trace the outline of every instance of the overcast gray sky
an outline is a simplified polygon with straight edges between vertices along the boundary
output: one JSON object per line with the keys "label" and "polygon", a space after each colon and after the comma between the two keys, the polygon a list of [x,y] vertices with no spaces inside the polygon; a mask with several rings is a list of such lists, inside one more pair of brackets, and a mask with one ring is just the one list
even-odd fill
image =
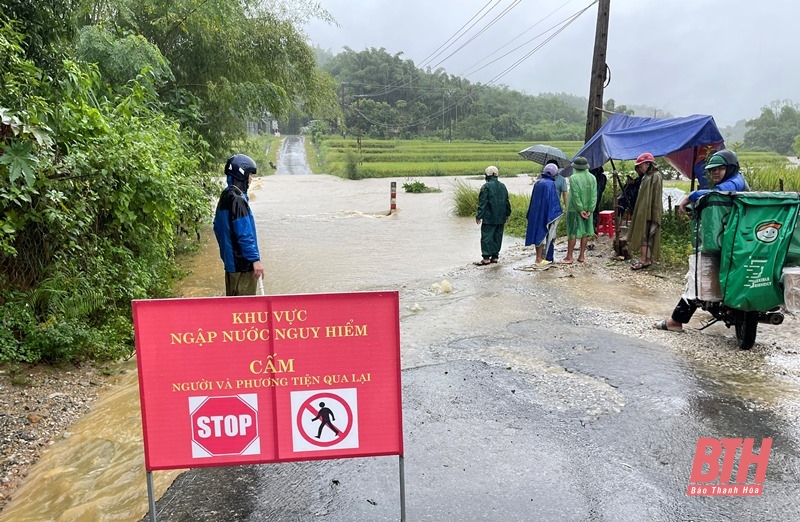
{"label": "overcast gray sky", "polygon": [[[761,108],[776,100],[800,101],[800,69],[797,65],[800,0],[611,0],[607,62],[611,70],[611,82],[605,92],[605,99],[613,98],[619,104],[652,106],[679,116],[710,113],[722,127],[759,116]],[[418,66],[443,67],[450,74],[464,77],[472,82],[500,84],[532,94],[544,92],[566,92],[587,98],[598,6],[587,0],[320,0],[320,4],[333,15],[341,27],[314,22],[304,27],[312,43],[336,53],[346,46],[356,51],[382,47],[392,54],[400,52]],[[562,31],[514,68],[516,63],[561,27]],[[566,27],[561,23],[590,5],[588,10]],[[436,49],[453,41],[455,35],[463,35],[435,58]],[[491,24],[507,7],[511,10]],[[468,26],[485,14],[473,27]]]}

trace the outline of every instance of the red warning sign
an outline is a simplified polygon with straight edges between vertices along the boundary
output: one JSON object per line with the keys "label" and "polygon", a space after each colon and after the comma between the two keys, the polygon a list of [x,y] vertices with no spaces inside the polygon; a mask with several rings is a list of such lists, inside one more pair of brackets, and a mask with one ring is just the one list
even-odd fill
{"label": "red warning sign", "polygon": [[400,378],[399,303],[398,292],[361,292],[357,293],[151,300],[133,301],[133,305],[146,466],[150,470],[365,456],[403,455]]}

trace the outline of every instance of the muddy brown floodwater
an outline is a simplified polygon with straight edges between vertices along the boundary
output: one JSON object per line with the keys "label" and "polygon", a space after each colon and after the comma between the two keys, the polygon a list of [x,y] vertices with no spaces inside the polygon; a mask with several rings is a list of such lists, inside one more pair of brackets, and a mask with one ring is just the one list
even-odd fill
{"label": "muddy brown floodwater", "polygon": [[[536,285],[558,285],[564,295],[559,307],[575,302],[576,323],[594,321],[610,331],[639,337],[653,343],[690,341],[709,344],[708,356],[686,353],[709,378],[734,388],[735,393],[766,404],[782,405],[797,395],[797,359],[787,349],[800,331],[793,317],[781,328],[761,328],[758,342],[774,348],[768,356],[756,350],[732,366],[721,366],[714,361],[714,347],[733,334],[715,325],[717,336],[692,332],[680,338],[645,329],[641,326],[669,313],[679,293],[679,282],[624,270],[612,270],[607,237],[586,265],[527,274],[510,269],[514,262],[521,269],[530,255],[516,239],[506,238],[499,266],[478,269],[470,264],[479,258],[479,228],[472,218],[453,217],[451,209],[455,178],[416,178],[442,193],[406,194],[402,188],[405,178],[351,181],[324,175],[276,175],[257,179],[251,190],[251,203],[256,220],[268,294],[324,293],[388,289],[400,289],[403,368],[429,365],[432,356],[425,346],[429,339],[451,336],[465,339],[490,327],[498,313],[524,320],[527,306],[546,307],[547,302],[536,302]],[[148,510],[137,381],[135,362],[122,365],[125,371],[82,420],[69,429],[74,435],[57,443],[42,457],[0,517],[4,521],[94,521],[139,520]],[[187,297],[224,296],[222,268],[214,238],[206,232],[200,253],[185,262],[189,274],[177,287],[178,294]],[[498,295],[470,302],[469,283],[458,297],[448,297],[449,279],[496,279]],[[435,302],[442,299],[462,299],[468,309],[458,318],[439,316]],[[483,359],[516,357],[519,367],[541,368],[534,355],[485,351]],[[503,300],[504,284],[526,285],[529,299]],[[502,179],[512,193],[530,193],[530,177]],[[161,495],[179,472],[154,472],[157,494]],[[391,181],[397,182],[397,211],[389,215]],[[774,379],[776,365],[788,374],[785,380]],[[483,179],[463,179],[477,189]],[[587,316],[584,306],[597,311]]]}
{"label": "muddy brown floodwater", "polygon": [[[288,294],[401,288],[415,281],[431,279],[480,257],[479,228],[472,219],[451,216],[453,178],[423,178],[428,186],[442,188],[442,193],[403,194],[404,178],[352,181],[329,176],[273,176],[256,179],[250,192],[266,274],[265,288],[268,294]],[[139,520],[147,510],[147,504],[138,385],[135,362],[123,364],[123,372],[85,417],[70,428],[71,438],[56,442],[30,471],[29,476],[0,515],[1,521],[108,521]],[[225,295],[222,268],[214,236],[209,231],[201,238],[202,250],[185,264],[190,275],[178,284],[175,292],[186,297]],[[161,495],[179,472],[154,472],[157,494]],[[528,193],[530,178],[504,180],[512,191]],[[397,182],[398,210],[390,216],[390,182]],[[466,180],[477,188],[483,180]],[[507,238],[506,246],[520,242]]]}

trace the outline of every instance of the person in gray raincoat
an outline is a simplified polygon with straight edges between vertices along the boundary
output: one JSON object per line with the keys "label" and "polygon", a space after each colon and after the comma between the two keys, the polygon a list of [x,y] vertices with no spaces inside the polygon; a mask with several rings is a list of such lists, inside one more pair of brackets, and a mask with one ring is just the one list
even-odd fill
{"label": "person in gray raincoat", "polygon": [[498,262],[499,252],[501,248],[505,223],[512,212],[507,189],[498,179],[499,172],[497,166],[490,166],[485,169],[485,183],[480,189],[476,219],[476,223],[481,225],[481,247],[482,259],[475,265],[484,266]]}

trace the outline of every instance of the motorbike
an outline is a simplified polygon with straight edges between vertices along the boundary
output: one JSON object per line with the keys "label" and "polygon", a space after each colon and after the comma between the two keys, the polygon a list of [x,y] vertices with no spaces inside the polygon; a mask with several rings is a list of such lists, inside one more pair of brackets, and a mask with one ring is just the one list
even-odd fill
{"label": "motorbike", "polygon": [[[686,209],[693,219],[693,246],[695,262],[690,258],[690,280],[694,275],[695,286],[693,295],[687,287],[691,302],[712,315],[712,320],[703,325],[701,330],[721,321],[729,328],[734,327],[738,348],[745,350],[752,348],[755,343],[759,324],[778,325],[784,323],[782,275],[784,265],[796,265],[800,259],[800,228],[798,224],[798,212],[800,208],[800,193],[748,192],[710,192]],[[712,291],[702,292],[697,282],[705,278],[705,283],[718,284]],[[701,256],[707,256],[703,263],[697,261]],[[692,264],[695,272],[691,273]]]}
{"label": "motorbike", "polygon": [[727,328],[734,327],[737,340],[737,345],[740,349],[748,350],[754,346],[759,323],[773,325],[781,325],[784,319],[784,313],[777,307],[768,311],[748,311],[732,308],[721,302],[714,302],[698,300],[694,300],[698,306],[712,315],[713,319],[704,324],[700,329],[700,331],[720,321],[724,323]]}

